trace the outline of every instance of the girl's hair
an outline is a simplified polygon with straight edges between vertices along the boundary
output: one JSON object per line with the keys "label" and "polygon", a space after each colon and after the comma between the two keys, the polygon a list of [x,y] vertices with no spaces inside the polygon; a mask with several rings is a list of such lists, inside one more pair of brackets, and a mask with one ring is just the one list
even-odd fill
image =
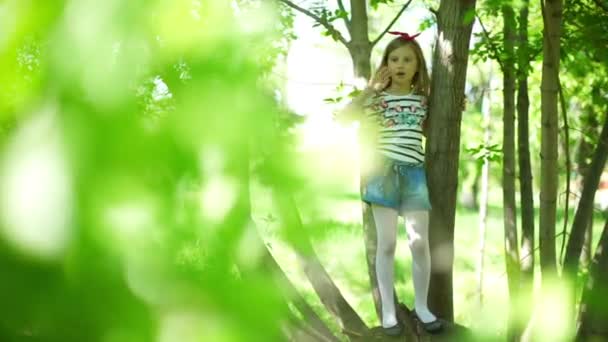
{"label": "girl's hair", "polygon": [[[385,49],[380,66],[380,67],[388,65],[388,57],[390,53],[399,48],[405,46],[411,46],[417,58],[418,66],[416,73],[412,80],[412,84],[415,94],[429,96],[430,80],[421,47],[415,39],[407,40],[400,37],[397,37],[390,42]],[[390,81],[386,88],[390,87]]]}

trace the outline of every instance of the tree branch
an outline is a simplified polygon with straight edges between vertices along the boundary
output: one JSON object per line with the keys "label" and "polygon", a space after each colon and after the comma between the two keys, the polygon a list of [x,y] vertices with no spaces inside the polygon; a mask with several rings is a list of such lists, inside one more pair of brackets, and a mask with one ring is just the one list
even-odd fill
{"label": "tree branch", "polygon": [[376,45],[380,40],[391,28],[394,24],[399,18],[412,1],[413,0],[409,0],[408,2],[404,4],[404,5],[385,29],[372,43],[372,47]]}
{"label": "tree branch", "polygon": [[[344,5],[342,0],[337,0],[338,5],[340,10],[343,12],[347,13]],[[347,18],[349,17],[344,17],[343,19],[350,33],[351,30],[351,21]]]}
{"label": "tree branch", "polygon": [[337,30],[326,20],[316,15],[308,10],[301,7],[288,0],[277,0],[280,2],[308,16],[324,27],[329,31],[331,35],[346,46],[348,45],[348,43],[341,33]]}
{"label": "tree branch", "polygon": [[288,243],[293,247],[296,252],[299,263],[301,264],[305,274],[310,282],[322,303],[326,308],[339,322],[343,333],[348,334],[353,334],[365,336],[369,333],[369,329],[365,323],[344,297],[341,292],[327,272],[318,257],[304,226],[295,202],[291,194],[285,192],[277,185],[273,185],[273,197],[278,207],[283,226],[288,237]]}
{"label": "tree branch", "polygon": [[502,72],[504,73],[504,66],[500,58],[500,54],[496,47],[493,45],[488,32],[483,24],[480,17],[477,14],[476,17],[479,22],[485,36],[488,41],[488,45],[489,45],[494,54],[494,58],[498,63],[500,67]]}

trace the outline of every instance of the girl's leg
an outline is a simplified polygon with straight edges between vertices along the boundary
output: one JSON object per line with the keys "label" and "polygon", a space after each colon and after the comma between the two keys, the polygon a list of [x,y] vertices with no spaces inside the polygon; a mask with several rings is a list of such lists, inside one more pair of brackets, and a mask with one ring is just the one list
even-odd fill
{"label": "girl's leg", "polygon": [[381,298],[382,308],[382,326],[386,328],[394,326],[397,324],[396,314],[393,289],[394,289],[394,264],[396,241],[396,229],[398,217],[398,212],[394,209],[376,205],[372,205],[372,209],[377,232],[376,271],[379,290]]}
{"label": "girl's leg", "polygon": [[436,318],[430,311],[428,307],[427,300],[429,288],[431,263],[428,233],[428,226],[429,216],[428,211],[413,211],[404,213],[406,220],[406,229],[408,237],[408,243],[411,250],[412,258],[412,269],[415,294],[415,312],[424,323],[433,322]]}

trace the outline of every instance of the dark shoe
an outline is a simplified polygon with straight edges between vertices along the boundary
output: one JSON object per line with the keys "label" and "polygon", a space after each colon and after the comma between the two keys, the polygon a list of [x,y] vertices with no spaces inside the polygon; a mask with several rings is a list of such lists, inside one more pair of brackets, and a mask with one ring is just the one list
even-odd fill
{"label": "dark shoe", "polygon": [[442,331],[444,327],[444,325],[441,319],[437,318],[433,321],[429,322],[426,323],[421,320],[415,311],[412,311],[413,315],[414,315],[415,319],[417,319],[423,327],[426,332],[433,334],[438,333]]}
{"label": "dark shoe", "polygon": [[436,319],[436,320],[426,323],[421,322],[426,332],[433,334],[438,333],[442,331],[444,326],[441,320],[440,319]]}
{"label": "dark shoe", "polygon": [[386,335],[393,336],[398,336],[402,334],[403,328],[401,324],[397,323],[397,324],[391,327],[385,328],[383,326],[383,330]]}

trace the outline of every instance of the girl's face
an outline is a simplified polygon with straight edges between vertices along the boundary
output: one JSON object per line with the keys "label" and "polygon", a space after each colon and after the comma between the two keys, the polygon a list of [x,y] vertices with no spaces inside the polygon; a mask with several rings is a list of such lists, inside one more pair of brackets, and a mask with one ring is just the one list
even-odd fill
{"label": "girl's face", "polygon": [[411,82],[418,69],[418,61],[414,50],[411,45],[404,45],[394,50],[388,55],[387,62],[388,69],[389,69],[392,82],[397,85],[411,85]]}

